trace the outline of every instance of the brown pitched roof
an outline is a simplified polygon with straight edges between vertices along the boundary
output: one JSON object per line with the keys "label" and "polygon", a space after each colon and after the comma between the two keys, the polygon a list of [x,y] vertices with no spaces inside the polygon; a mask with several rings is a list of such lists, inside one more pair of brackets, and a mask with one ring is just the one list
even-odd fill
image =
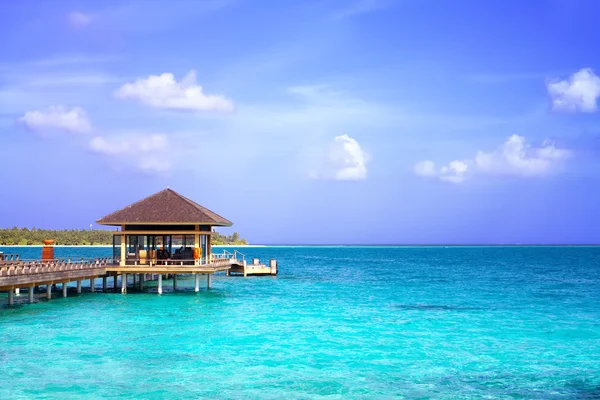
{"label": "brown pitched roof", "polygon": [[96,221],[99,224],[110,225],[133,224],[204,224],[226,226],[232,226],[232,222],[211,211],[176,192],[168,188],[157,193],[110,214]]}

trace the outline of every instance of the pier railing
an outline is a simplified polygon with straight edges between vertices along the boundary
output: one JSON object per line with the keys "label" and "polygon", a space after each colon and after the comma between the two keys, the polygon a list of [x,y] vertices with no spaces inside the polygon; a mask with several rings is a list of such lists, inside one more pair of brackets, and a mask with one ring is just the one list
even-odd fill
{"label": "pier railing", "polygon": [[79,261],[75,262],[54,260],[50,261],[22,261],[15,263],[4,264],[0,263],[0,277],[4,277],[45,273],[67,271],[73,271],[91,269],[103,268],[111,264],[112,259],[108,258],[99,258],[99,259]]}
{"label": "pier railing", "polygon": [[245,260],[245,255],[239,251],[235,250],[232,252],[225,250],[224,249],[222,253],[212,253],[210,257],[214,260],[213,261],[221,259],[233,259],[242,262]]}

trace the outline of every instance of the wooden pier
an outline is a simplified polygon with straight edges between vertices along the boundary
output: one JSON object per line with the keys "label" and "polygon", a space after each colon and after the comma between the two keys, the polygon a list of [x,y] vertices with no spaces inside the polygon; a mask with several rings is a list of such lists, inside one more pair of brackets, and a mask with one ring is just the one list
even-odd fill
{"label": "wooden pier", "polygon": [[231,268],[227,271],[227,275],[236,274],[240,274],[245,277],[250,275],[263,276],[269,275],[273,276],[277,275],[278,271],[278,267],[277,262],[274,258],[270,260],[269,265],[261,264],[259,258],[253,258],[251,264],[248,264],[243,256],[242,262],[236,262],[232,263]]}
{"label": "wooden pier", "polygon": [[90,280],[90,292],[95,291],[95,280],[101,278],[103,291],[107,291],[107,279],[113,278],[113,290],[118,290],[118,277],[121,277],[121,293],[127,293],[128,278],[132,277],[134,285],[142,289],[145,281],[156,277],[158,295],[163,293],[163,275],[173,276],[173,289],[177,290],[177,275],[182,274],[195,275],[195,292],[199,291],[199,280],[201,275],[206,275],[207,288],[211,288],[211,276],[218,272],[232,272],[246,275],[277,275],[277,262],[272,259],[269,266],[263,265],[256,259],[248,266],[244,255],[238,251],[218,253],[212,253],[211,239],[215,226],[228,227],[232,222],[168,188],[96,220],[98,224],[117,227],[113,234],[112,257],[74,262],[56,259],[54,255],[53,240],[43,240],[42,260],[22,260],[16,255],[0,254],[0,290],[8,290],[8,305],[14,304],[14,296],[23,288],[27,288],[30,302],[34,301],[34,288],[41,286],[46,286],[46,298],[51,299],[53,285],[62,284],[62,297],[68,297],[67,283],[77,282],[77,292],[81,293],[83,280]]}
{"label": "wooden pier", "polygon": [[[62,285],[62,296],[67,297],[67,283],[77,282],[77,294],[82,292],[82,281],[90,281],[89,287],[91,292],[96,290],[95,279],[102,279],[102,290],[107,291],[107,280],[113,277],[113,289],[126,293],[128,278],[133,276],[133,285],[143,290],[144,281],[153,280],[158,280],[157,290],[159,295],[163,293],[162,281],[163,275],[173,276],[174,290],[177,289],[177,274],[195,275],[195,292],[199,291],[199,282],[201,274],[206,276],[207,288],[211,288],[211,275],[217,272],[229,270],[232,265],[242,265],[244,261],[231,258],[221,258],[209,264],[201,265],[185,265],[183,261],[167,262],[163,265],[150,264],[146,265],[132,265],[122,266],[107,258],[72,262],[68,260],[36,261],[8,261],[0,260],[0,291],[8,291],[8,305],[14,305],[14,294],[19,295],[21,289],[27,289],[30,303],[34,302],[34,293],[36,287],[44,286],[46,291],[46,299],[52,299],[52,288],[58,284]],[[117,285],[120,277],[121,286]]]}

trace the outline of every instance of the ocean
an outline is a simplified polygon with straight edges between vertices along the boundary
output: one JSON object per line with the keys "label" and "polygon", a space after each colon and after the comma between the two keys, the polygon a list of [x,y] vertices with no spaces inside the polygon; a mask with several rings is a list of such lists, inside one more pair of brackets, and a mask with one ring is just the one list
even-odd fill
{"label": "ocean", "polygon": [[[214,277],[212,289],[193,293],[193,279],[179,279],[177,293],[165,281],[162,297],[151,282],[144,293],[71,293],[66,300],[57,293],[52,300],[6,307],[6,293],[0,293],[0,398],[95,398],[188,399],[206,397],[221,399],[350,399],[354,398],[461,399],[600,399],[600,247],[336,247],[271,247],[239,248],[249,258],[278,259],[280,272],[277,277]],[[111,248],[55,248],[56,256],[67,258],[111,256]],[[24,258],[39,257],[40,248],[0,248],[3,252],[20,252]],[[21,294],[16,301],[24,301],[28,295]]]}

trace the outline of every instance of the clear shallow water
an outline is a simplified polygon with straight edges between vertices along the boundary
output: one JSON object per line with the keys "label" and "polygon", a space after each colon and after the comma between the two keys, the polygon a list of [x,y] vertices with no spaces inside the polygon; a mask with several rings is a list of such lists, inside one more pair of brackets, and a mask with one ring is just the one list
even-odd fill
{"label": "clear shallow water", "polygon": [[[178,280],[181,291],[158,296],[152,286],[143,294],[88,293],[0,310],[0,398],[128,397],[133,398],[393,398],[534,398],[545,399],[600,398],[600,247],[464,247],[460,248],[338,247],[268,247],[242,249],[249,257],[278,258],[281,273],[276,277],[215,277],[212,290],[193,293],[193,280]],[[57,257],[110,256],[110,248],[56,248]],[[19,248],[23,257],[39,256],[40,248]]]}

